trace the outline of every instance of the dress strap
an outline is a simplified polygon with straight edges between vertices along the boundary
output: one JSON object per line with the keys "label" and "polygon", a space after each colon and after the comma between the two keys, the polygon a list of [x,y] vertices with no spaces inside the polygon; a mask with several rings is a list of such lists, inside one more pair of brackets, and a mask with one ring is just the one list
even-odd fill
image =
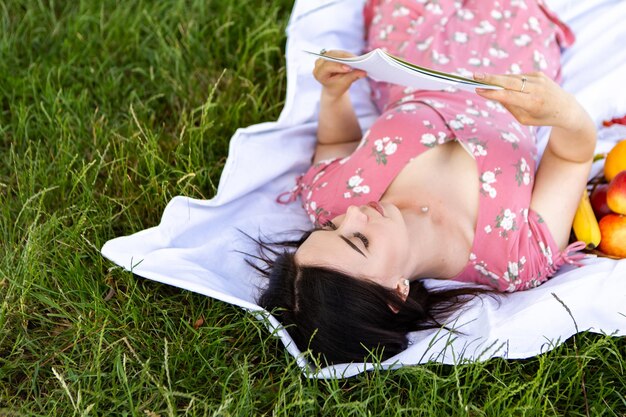
{"label": "dress strap", "polygon": [[[587,246],[583,241],[578,241],[573,243],[568,246],[562,251],[558,253],[551,264],[547,268],[548,277],[554,275],[563,264],[567,264],[574,265],[578,267],[584,266],[581,261],[586,257],[586,254],[579,252]],[[573,253],[570,255],[571,251]]]}
{"label": "dress strap", "polygon": [[582,266],[584,265],[580,262],[586,257],[586,253],[579,252],[587,247],[584,241],[578,241],[573,243],[568,246],[561,252],[557,255],[556,260],[556,264],[568,263],[577,266]]}
{"label": "dress strap", "polygon": [[283,205],[289,204],[297,200],[298,195],[300,194],[303,188],[302,180],[305,175],[299,175],[296,180],[296,185],[289,191],[284,192],[278,195],[275,201],[281,204],[285,204]]}

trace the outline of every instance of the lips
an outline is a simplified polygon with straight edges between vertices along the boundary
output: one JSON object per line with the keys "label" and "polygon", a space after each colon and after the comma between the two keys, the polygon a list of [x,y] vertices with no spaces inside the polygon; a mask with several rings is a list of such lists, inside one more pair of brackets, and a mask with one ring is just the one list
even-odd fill
{"label": "lips", "polygon": [[367,205],[377,211],[381,216],[385,217],[384,212],[384,210],[380,203],[379,203],[375,201],[370,201],[372,202],[367,203]]}

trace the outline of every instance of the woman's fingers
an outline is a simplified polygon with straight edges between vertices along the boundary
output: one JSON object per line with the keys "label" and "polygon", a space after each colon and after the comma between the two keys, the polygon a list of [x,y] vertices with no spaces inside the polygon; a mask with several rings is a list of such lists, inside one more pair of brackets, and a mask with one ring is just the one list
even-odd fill
{"label": "woman's fingers", "polygon": [[476,88],[476,93],[482,97],[491,100],[495,100],[501,103],[506,107],[512,106],[523,107],[524,103],[528,100],[527,94],[517,92],[512,90],[506,89],[496,90]]}
{"label": "woman's fingers", "polygon": [[326,60],[318,58],[315,63],[314,72],[335,73],[344,73],[349,72],[353,69],[350,66],[343,64]]}
{"label": "woman's fingers", "polygon": [[353,68],[345,64],[325,60],[320,58],[316,61],[314,70],[313,71],[314,76],[318,81],[322,82],[329,79],[337,78],[337,76],[341,76],[346,74],[350,74],[350,78],[355,79],[362,78],[366,75],[365,71],[353,69]]}
{"label": "woman's fingers", "polygon": [[[318,58],[315,62],[315,70],[322,69],[325,71],[339,73],[343,73],[352,71],[351,67],[345,64],[340,63],[327,60],[323,58]],[[332,50],[324,52],[324,56],[332,57],[337,58],[348,58],[356,56],[351,53],[346,51],[336,50]]]}
{"label": "woman's fingers", "polygon": [[354,69],[345,70],[340,68],[333,71],[321,71],[318,73],[314,74],[316,79],[322,84],[325,85],[340,83],[351,83],[366,76],[365,72],[361,70],[352,70]]}
{"label": "woman's fingers", "polygon": [[476,89],[476,93],[485,99],[498,101],[521,123],[525,125],[543,125],[545,120],[546,113],[545,108],[545,97],[535,93],[529,94],[519,92],[505,89],[499,90]]}
{"label": "woman's fingers", "polygon": [[313,72],[316,79],[322,83],[337,79],[346,78],[353,81],[357,79],[362,78],[366,75],[365,71],[354,69],[348,65],[341,63],[326,60],[322,58],[318,58],[315,62],[315,66]]}
{"label": "woman's fingers", "polygon": [[498,101],[506,107],[517,107],[531,110],[529,106],[535,108],[541,95],[545,93],[545,76],[541,73],[534,73],[514,75],[500,75],[493,74],[475,73],[474,78],[480,81],[504,87],[500,90],[476,89],[477,94],[485,98]]}
{"label": "woman's fingers", "polygon": [[529,88],[529,84],[531,84],[533,76],[529,74],[511,75],[502,75],[479,73],[475,73],[474,78],[479,81],[500,86],[508,90],[525,93],[528,93]]}
{"label": "woman's fingers", "polygon": [[556,126],[572,124],[572,118],[571,114],[576,113],[579,106],[574,97],[567,93],[548,77],[539,72],[517,75],[493,75],[481,74],[475,75],[475,79],[499,85],[505,88],[501,90],[490,90],[477,88],[476,93],[486,99],[498,101],[521,123],[527,125],[545,125]]}
{"label": "woman's fingers", "polygon": [[325,51],[323,55],[332,57],[343,58],[347,58],[353,57],[357,56],[349,52],[341,50],[329,50],[331,51]]}
{"label": "woman's fingers", "polygon": [[542,74],[535,74],[503,75],[476,73],[474,78],[483,82],[496,85],[503,87],[503,89],[499,90],[476,89],[477,94],[485,98],[499,101],[506,107],[510,106],[525,107],[532,103],[536,97],[532,93],[536,93],[542,82]]}
{"label": "woman's fingers", "polygon": [[[315,62],[313,73],[316,80],[323,86],[326,93],[334,97],[338,97],[344,94],[349,88],[352,83],[366,76],[366,72],[361,70],[354,69],[348,65],[342,63],[330,61],[323,58],[318,58]],[[355,55],[345,51],[332,50],[324,52],[324,56],[342,58],[352,57]]]}
{"label": "woman's fingers", "polygon": [[[347,65],[327,60],[323,58],[318,58],[315,62],[315,68],[323,67],[335,68],[339,69],[335,72],[347,72],[352,69]],[[346,51],[336,50],[330,50],[323,53],[324,57],[325,56],[337,58],[347,58],[354,57],[355,55]]]}

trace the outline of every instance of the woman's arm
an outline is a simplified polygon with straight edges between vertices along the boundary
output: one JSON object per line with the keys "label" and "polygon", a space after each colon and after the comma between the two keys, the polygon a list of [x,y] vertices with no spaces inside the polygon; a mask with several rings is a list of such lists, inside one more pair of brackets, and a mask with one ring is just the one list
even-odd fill
{"label": "woman's arm", "polygon": [[[497,100],[510,111],[521,124],[540,126],[552,126],[550,138],[536,174],[531,203],[530,207],[542,216],[560,249],[567,245],[574,216],[589,175],[596,143],[596,130],[592,120],[587,113],[571,94],[567,93],[541,72],[516,76],[488,75],[475,78],[503,86],[506,90],[476,90],[484,98]],[[524,92],[520,92],[522,84],[522,77],[526,77]]]}
{"label": "woman's arm", "polygon": [[[314,162],[324,159],[347,156],[355,149],[362,135],[360,126],[351,102],[348,90],[353,82],[366,76],[365,71],[355,70],[345,65],[325,60],[321,58],[316,61],[313,75],[322,86],[316,148]],[[327,51],[326,55],[340,57],[350,57],[355,55],[342,51]]]}

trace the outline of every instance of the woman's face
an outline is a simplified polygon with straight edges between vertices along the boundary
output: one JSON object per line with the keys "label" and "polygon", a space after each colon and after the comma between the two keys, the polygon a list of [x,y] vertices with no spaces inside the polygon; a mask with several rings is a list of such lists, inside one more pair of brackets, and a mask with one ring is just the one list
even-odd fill
{"label": "woman's face", "polygon": [[368,279],[389,288],[396,288],[400,279],[409,278],[410,248],[407,228],[400,210],[392,204],[372,202],[362,206],[350,206],[345,214],[336,217],[321,229],[312,233],[296,252],[296,260],[300,265],[328,267],[358,278]]}

